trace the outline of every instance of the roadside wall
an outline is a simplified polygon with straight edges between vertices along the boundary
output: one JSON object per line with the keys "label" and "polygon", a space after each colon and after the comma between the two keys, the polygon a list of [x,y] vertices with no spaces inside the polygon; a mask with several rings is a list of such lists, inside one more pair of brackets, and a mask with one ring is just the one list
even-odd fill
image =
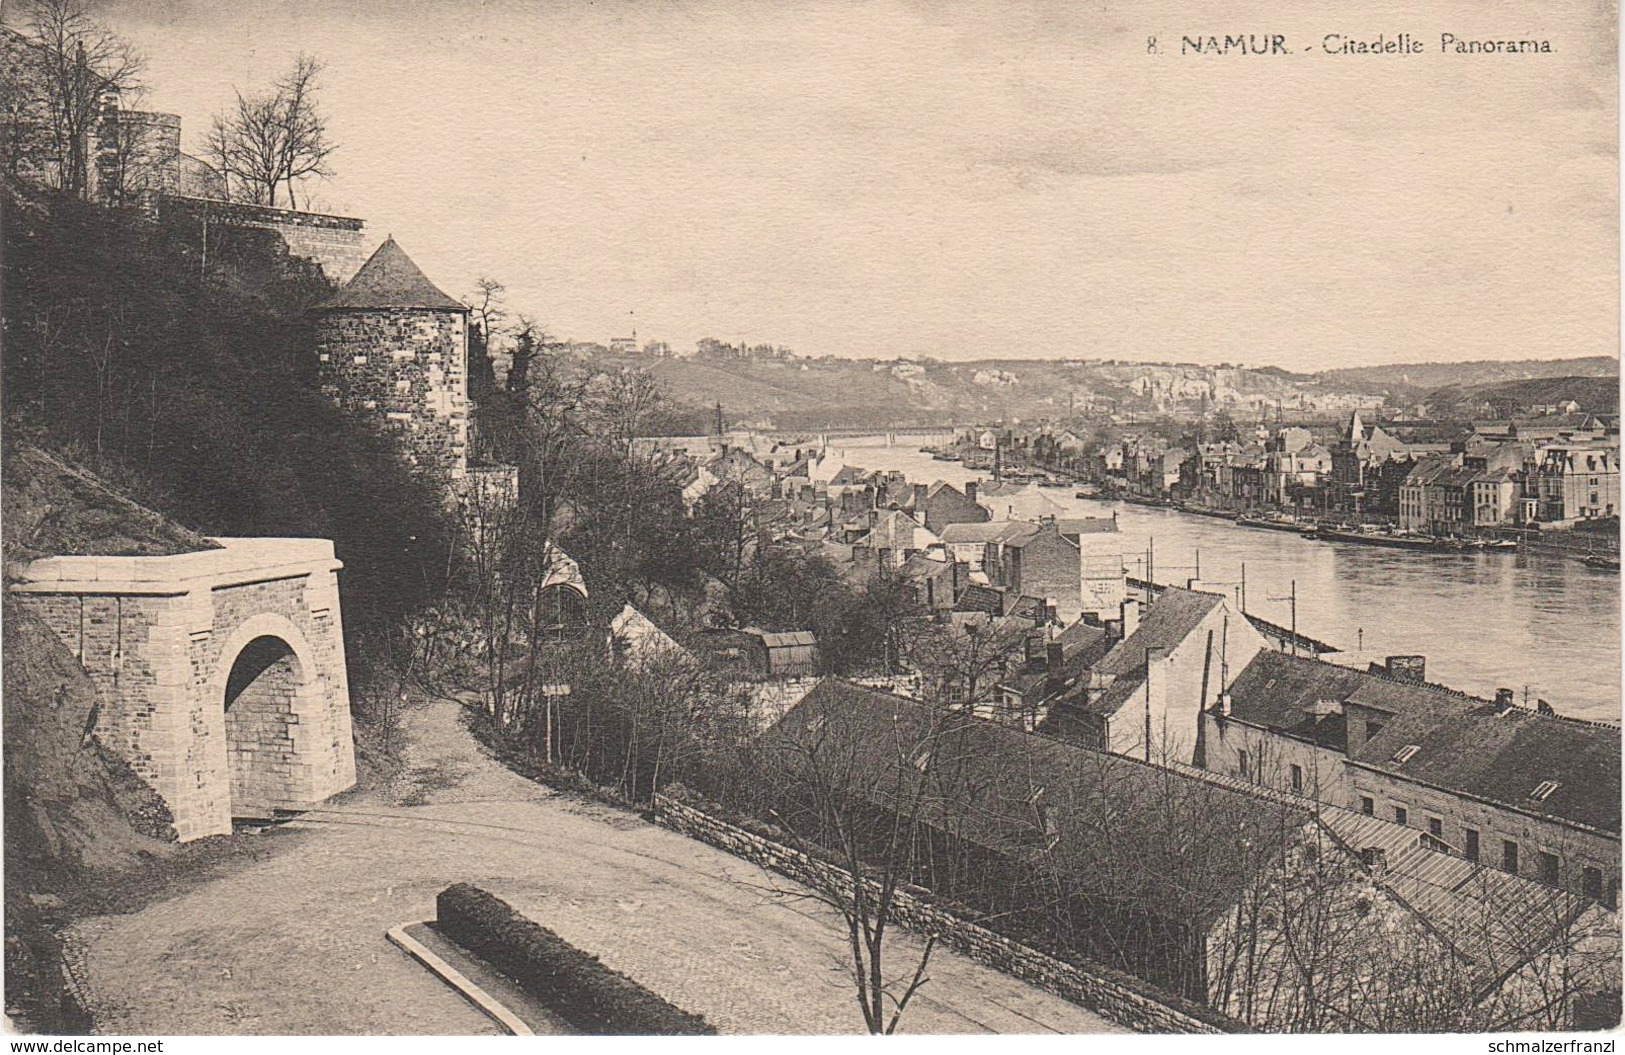
{"label": "roadside wall", "polygon": [[[898,892],[892,918],[914,932],[936,935],[939,942],[971,958],[1079,1004],[1127,1028],[1142,1033],[1216,1034],[1243,1031],[1246,1026],[1172,995],[1155,992],[1149,984],[1102,965],[1085,968],[1052,957],[957,916],[930,902],[924,893]],[[851,882],[846,871],[770,839],[725,822],[689,804],[659,793],[654,796],[654,817],[658,823],[795,880],[827,889]]]}

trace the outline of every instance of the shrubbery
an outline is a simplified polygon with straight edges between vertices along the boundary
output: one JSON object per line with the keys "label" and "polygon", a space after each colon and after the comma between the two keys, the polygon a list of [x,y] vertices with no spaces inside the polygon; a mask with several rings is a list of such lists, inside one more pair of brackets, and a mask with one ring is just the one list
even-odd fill
{"label": "shrubbery", "polygon": [[447,888],[437,898],[437,929],[506,974],[579,1031],[597,1035],[710,1035],[716,1032],[702,1017],[685,1012],[520,914],[496,896],[466,883]]}
{"label": "shrubbery", "polygon": [[387,634],[444,591],[449,528],[434,486],[409,470],[390,437],[342,413],[319,389],[307,309],[333,290],[316,265],[290,255],[277,237],[253,230],[212,232],[206,258],[194,233],[156,223],[141,215],[7,187],[3,385],[7,438],[26,435],[92,469],[119,490],[205,535],[331,537],[344,566],[345,618],[353,681],[365,682],[377,646],[355,646]]}

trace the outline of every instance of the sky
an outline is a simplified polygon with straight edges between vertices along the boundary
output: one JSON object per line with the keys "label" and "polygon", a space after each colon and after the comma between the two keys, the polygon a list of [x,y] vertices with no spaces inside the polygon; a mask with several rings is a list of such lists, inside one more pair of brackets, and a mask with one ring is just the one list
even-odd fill
{"label": "sky", "polygon": [[[466,298],[482,275],[505,283],[511,304],[563,338],[603,341],[633,332],[684,347],[705,336],[786,345],[803,355],[1094,358],[1272,365],[1298,370],[1430,360],[1560,358],[1618,353],[1618,128],[1614,6],[1597,2],[1261,3],[938,2],[478,2],[114,0],[97,15],[147,55],[148,108],[181,113],[190,150],[234,89],[262,86],[306,50],[327,63],[321,98],[336,142],[332,179],[312,189],[317,208],[365,218],[370,242],[391,234],[446,292]],[[1181,36],[1284,34],[1292,55],[1179,55]],[[1310,50],[1332,32],[1363,40],[1409,33],[1429,49],[1423,55],[1338,55]],[[1444,32],[1465,39],[1545,38],[1551,55],[1457,55],[1438,52]]]}

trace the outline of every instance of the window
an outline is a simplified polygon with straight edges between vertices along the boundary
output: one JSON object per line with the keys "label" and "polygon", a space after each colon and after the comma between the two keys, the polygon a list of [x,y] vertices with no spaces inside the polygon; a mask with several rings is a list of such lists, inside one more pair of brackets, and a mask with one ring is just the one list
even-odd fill
{"label": "window", "polygon": [[1558,789],[1561,785],[1557,782],[1551,781],[1544,781],[1531,792],[1529,798],[1535,801],[1543,801]]}
{"label": "window", "polygon": [[1473,829],[1464,829],[1464,856],[1467,860],[1475,862],[1480,861],[1479,832]]}
{"label": "window", "polygon": [[913,760],[914,767],[923,773],[928,769],[931,758],[931,752],[928,750],[922,750],[917,754]]}
{"label": "window", "polygon": [[1395,764],[1402,764],[1406,762],[1416,754],[1420,749],[1419,745],[1412,744],[1408,744],[1401,747],[1392,757],[1391,761]]}
{"label": "window", "polygon": [[1404,806],[1394,805],[1393,810],[1395,824],[1404,825],[1408,824],[1408,811]]}
{"label": "window", "polygon": [[1588,898],[1601,901],[1603,895],[1603,875],[1601,869],[1593,866],[1585,866],[1582,870],[1582,893]]}
{"label": "window", "polygon": [[1538,851],[1539,873],[1541,882],[1554,886],[1558,885],[1560,873],[1560,860],[1556,854],[1545,851]]}
{"label": "window", "polygon": [[1385,727],[1383,723],[1367,721],[1366,726],[1366,736],[1367,740],[1372,740],[1379,736]]}
{"label": "window", "polygon": [[1430,835],[1437,839],[1442,839],[1442,818],[1430,817],[1427,820],[1427,828]]}
{"label": "window", "polygon": [[1511,840],[1503,840],[1502,853],[1502,866],[1503,870],[1514,873],[1518,872],[1518,846],[1516,842]]}
{"label": "window", "polygon": [[1247,750],[1238,750],[1237,754],[1238,764],[1237,773],[1244,778],[1249,778],[1249,759]]}
{"label": "window", "polygon": [[1292,791],[1301,793],[1303,789],[1303,771],[1300,765],[1294,764],[1290,766],[1290,773]]}
{"label": "window", "polygon": [[1374,799],[1367,796],[1360,796],[1360,803],[1361,812],[1368,816],[1374,816]]}

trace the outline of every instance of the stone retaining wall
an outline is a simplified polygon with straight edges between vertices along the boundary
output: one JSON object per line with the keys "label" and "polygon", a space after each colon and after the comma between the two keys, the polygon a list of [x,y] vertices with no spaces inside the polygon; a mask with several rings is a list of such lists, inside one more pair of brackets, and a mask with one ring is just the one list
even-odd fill
{"label": "stone retaining wall", "polygon": [[[931,902],[927,891],[898,892],[892,917],[910,931],[937,936],[938,941],[964,955],[1079,1004],[1127,1028],[1143,1033],[1216,1034],[1243,1031],[1246,1026],[1100,964],[1085,968],[1050,956],[960,917]],[[775,841],[724,821],[700,809],[666,795],[655,794],[653,815],[660,824],[803,883],[839,889],[851,882],[848,872]]]}

